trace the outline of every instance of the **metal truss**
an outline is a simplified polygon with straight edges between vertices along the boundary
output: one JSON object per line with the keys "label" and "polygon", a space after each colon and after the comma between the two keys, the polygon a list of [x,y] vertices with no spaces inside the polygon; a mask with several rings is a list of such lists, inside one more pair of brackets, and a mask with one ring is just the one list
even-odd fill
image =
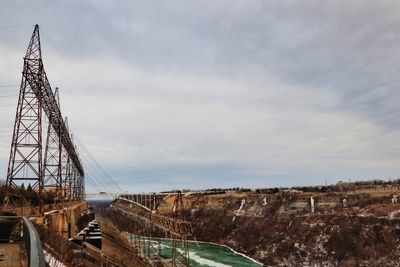
{"label": "metal truss", "polygon": [[[44,196],[43,190],[54,186],[57,200],[64,199],[67,195],[65,186],[68,185],[70,200],[83,199],[84,189],[84,171],[67,126],[62,117],[58,101],[58,93],[53,93],[43,65],[40,41],[39,26],[36,24],[25,55],[18,103],[15,121],[6,181],[7,190],[5,200],[6,206],[17,199],[25,200],[21,187],[23,182],[30,183],[33,193],[37,194],[41,214]],[[42,151],[42,116],[43,110],[49,121],[49,127],[47,133],[44,162]],[[22,201],[19,205],[27,204]]]}
{"label": "metal truss", "polygon": [[[157,227],[161,232],[165,233],[165,237],[169,238],[172,243],[172,253],[171,258],[172,262],[172,266],[178,266],[180,265],[189,266],[189,253],[187,240],[192,234],[191,224],[183,219],[183,203],[181,194],[178,192],[174,205],[174,216],[170,217],[162,215],[156,213],[156,210],[152,210],[147,206],[130,199],[131,197],[128,195],[121,196],[114,200],[111,205],[111,209],[129,218],[136,224],[136,228],[138,229],[137,236],[138,241],[136,245],[139,246],[139,251],[144,252],[144,258],[151,258],[150,249],[140,249],[140,246],[145,246],[150,244],[149,240],[145,241],[146,237],[142,233],[150,233],[144,229],[150,229],[151,234]],[[148,195],[150,194],[141,196],[139,195],[134,195],[133,199],[138,199],[143,201],[146,197],[144,196],[152,196],[153,200],[146,203],[154,203],[157,195]],[[178,253],[178,244],[181,244],[180,252]],[[178,262],[179,254],[182,259]]]}
{"label": "metal truss", "polygon": [[157,211],[158,207],[161,203],[164,198],[164,197],[169,194],[155,193],[149,193],[145,194],[127,194],[119,195],[120,198],[123,198],[132,201],[137,205],[139,205],[146,209],[150,211]]}
{"label": "metal truss", "polygon": [[[44,173],[43,177],[44,181],[44,190],[49,194],[54,194],[55,202],[61,201],[62,197],[62,187],[63,187],[61,177],[62,173],[61,166],[62,152],[62,148],[61,141],[57,132],[61,129],[56,129],[49,123],[48,127],[46,143],[44,163]],[[58,91],[58,87],[55,90],[55,95],[59,104]]]}
{"label": "metal truss", "polygon": [[[41,201],[43,187],[42,170],[42,103],[37,96],[36,87],[41,85],[31,83],[32,78],[28,77],[34,72],[36,76],[41,76],[43,71],[43,66],[41,60],[41,53],[39,33],[35,30],[30,42],[24,61],[19,97],[9,160],[6,184],[7,188],[6,203],[10,202],[11,198],[22,195],[20,186],[22,182],[29,182],[33,191],[37,190]],[[23,205],[22,201],[19,205]]]}
{"label": "metal truss", "polygon": [[150,212],[146,209],[130,200],[119,197],[114,201],[112,205],[121,210],[130,213],[134,216],[142,220],[144,220],[155,225],[155,226],[160,228],[171,233],[177,237],[180,238],[184,236],[191,236],[191,228],[190,223],[181,219],[161,215],[156,213]]}

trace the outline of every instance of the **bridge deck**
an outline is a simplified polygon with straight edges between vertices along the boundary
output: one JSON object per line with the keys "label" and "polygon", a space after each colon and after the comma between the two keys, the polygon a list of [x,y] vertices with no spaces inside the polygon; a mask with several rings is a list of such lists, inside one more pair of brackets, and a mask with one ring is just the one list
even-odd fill
{"label": "bridge deck", "polygon": [[24,267],[28,266],[28,262],[26,252],[24,247],[22,243],[0,243],[0,267]]}

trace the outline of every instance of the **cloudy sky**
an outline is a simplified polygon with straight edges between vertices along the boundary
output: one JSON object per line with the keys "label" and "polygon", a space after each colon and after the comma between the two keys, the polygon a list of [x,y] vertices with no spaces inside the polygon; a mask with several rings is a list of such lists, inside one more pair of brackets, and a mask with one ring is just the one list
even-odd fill
{"label": "cloudy sky", "polygon": [[97,191],[90,179],[98,179],[95,171],[90,169],[90,157],[84,154],[82,144],[124,190],[137,192],[187,188],[235,187],[265,187],[295,185],[317,185],[339,181],[400,177],[400,79],[400,3],[396,1],[231,1],[184,1],[4,1],[0,2],[0,171],[5,177],[24,54],[34,25],[40,25],[44,63],[51,85],[60,87],[61,107],[77,140],[88,175],[88,191]]}

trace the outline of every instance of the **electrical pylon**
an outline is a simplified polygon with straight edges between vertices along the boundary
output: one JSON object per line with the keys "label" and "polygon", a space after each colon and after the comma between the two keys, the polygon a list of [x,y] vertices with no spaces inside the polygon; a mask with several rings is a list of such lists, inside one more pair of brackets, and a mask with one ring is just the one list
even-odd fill
{"label": "electrical pylon", "polygon": [[[69,201],[72,200],[72,180],[71,176],[72,172],[72,166],[71,161],[68,155],[68,152],[64,149],[63,148],[61,155],[61,178],[63,185],[62,196],[63,194],[63,200]],[[65,116],[65,123],[67,130],[68,131],[69,131],[68,120],[67,116],[66,118]]]}
{"label": "electrical pylon", "polygon": [[37,96],[36,88],[32,87],[33,82],[38,87],[42,87],[43,64],[41,58],[41,51],[39,31],[38,25],[36,25],[25,56],[16,115],[7,174],[6,185],[7,189],[5,201],[6,205],[16,201],[19,197],[20,205],[24,205],[23,201],[24,199],[21,190],[21,185],[25,182],[30,184],[33,191],[38,193],[39,204],[41,212],[43,203],[42,198],[43,181],[42,162],[42,103]]}
{"label": "electrical pylon", "polygon": [[[53,92],[43,66],[39,32],[39,26],[35,25],[24,60],[23,72],[15,121],[7,174],[5,203],[6,207],[11,203],[15,203],[20,199],[19,206],[24,206],[28,204],[26,199],[31,200],[31,206],[39,206],[39,215],[43,213],[44,190],[47,185],[55,188],[57,199],[63,202],[66,197],[64,184],[71,184],[71,180],[67,182],[62,178],[75,179],[70,193],[71,200],[75,200],[77,196],[82,197],[85,188],[76,188],[76,177],[80,179],[79,186],[84,186],[84,171],[71,136],[61,114],[58,98],[58,91]],[[45,158],[43,163],[42,154],[42,112],[47,116],[49,123],[48,135],[46,141]],[[28,198],[21,189],[24,182],[31,185],[32,190]],[[63,167],[64,162],[67,166]]]}
{"label": "electrical pylon", "polygon": [[[54,202],[57,203],[62,202],[63,195],[62,192],[63,188],[62,179],[61,175],[62,175],[61,165],[62,163],[62,146],[60,138],[60,129],[55,129],[49,122],[48,127],[46,142],[44,162],[44,172],[43,176],[44,182],[43,184],[45,193],[48,194],[52,194],[54,197]],[[55,98],[59,107],[59,100],[58,89],[56,86],[55,93]]]}

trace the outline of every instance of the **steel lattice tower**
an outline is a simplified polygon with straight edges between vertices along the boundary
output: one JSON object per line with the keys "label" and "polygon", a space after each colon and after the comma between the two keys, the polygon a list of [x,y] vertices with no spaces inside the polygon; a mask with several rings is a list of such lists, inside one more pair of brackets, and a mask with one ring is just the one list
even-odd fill
{"label": "steel lattice tower", "polygon": [[[43,66],[39,30],[39,26],[35,25],[24,60],[22,78],[11,146],[7,175],[5,204],[15,203],[19,199],[19,205],[27,205],[22,188],[21,183],[31,184],[32,192],[38,196],[38,203],[30,203],[35,205],[39,203],[39,213],[42,213],[44,190],[50,187],[55,188],[57,201],[82,199],[84,192],[84,171],[67,125],[64,121],[59,107],[58,92],[53,93]],[[46,141],[45,156],[44,161],[42,157],[42,110],[47,117],[49,122]]]}
{"label": "steel lattice tower", "polygon": [[6,185],[8,190],[5,201],[7,205],[16,196],[20,196],[20,189],[21,183],[26,182],[31,184],[32,190],[37,190],[39,195],[39,199],[41,203],[43,184],[42,159],[42,105],[37,96],[35,90],[32,86],[32,81],[36,86],[41,87],[40,81],[42,80],[43,66],[41,58],[41,51],[39,31],[39,27],[36,25],[27,50],[24,60],[23,70],[16,115],[7,175]]}
{"label": "steel lattice tower", "polygon": [[[67,200],[72,200],[72,166],[70,158],[68,156],[68,152],[64,149],[62,149],[61,158],[61,177],[63,190],[62,191],[63,199]],[[69,118],[65,117],[65,124],[67,128],[68,132],[69,130],[68,123],[68,119]]]}
{"label": "steel lattice tower", "polygon": [[[44,162],[44,172],[43,176],[44,182],[44,188],[47,193],[55,193],[55,202],[60,202],[62,197],[62,187],[63,187],[61,178],[62,172],[61,174],[62,146],[61,141],[59,137],[60,135],[59,133],[60,129],[55,129],[49,122],[48,126]],[[59,106],[58,87],[55,90],[55,97]]]}

